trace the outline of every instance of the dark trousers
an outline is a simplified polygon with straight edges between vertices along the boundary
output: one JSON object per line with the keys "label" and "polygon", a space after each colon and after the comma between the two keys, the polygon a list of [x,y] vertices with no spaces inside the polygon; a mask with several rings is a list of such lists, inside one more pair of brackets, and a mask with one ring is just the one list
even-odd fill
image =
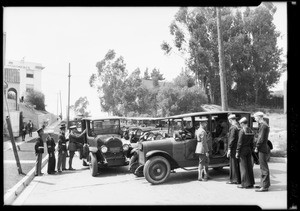
{"label": "dark trousers", "polygon": [[22,132],[22,141],[25,141],[26,133],[27,132]]}
{"label": "dark trousers", "polygon": [[29,137],[32,137],[32,129],[30,129],[29,132]]}
{"label": "dark trousers", "polygon": [[48,159],[48,166],[47,173],[49,174],[54,172],[55,170],[55,165],[56,161],[55,154],[53,153],[49,153],[48,156],[49,156]]}
{"label": "dark trousers", "polygon": [[229,179],[231,182],[235,182],[239,184],[241,183],[241,177],[239,165],[239,161],[236,159],[234,155],[231,155],[230,158],[230,164],[229,175]]}
{"label": "dark trousers", "polygon": [[65,165],[66,167],[66,152],[62,153],[64,152],[60,152],[58,155],[57,170],[59,171],[64,170],[66,169]]}
{"label": "dark trousers", "polygon": [[267,154],[265,153],[259,152],[259,159],[261,174],[260,186],[264,188],[269,188],[270,184],[270,174],[268,165],[267,160]]}
{"label": "dark trousers", "polygon": [[42,171],[41,173],[42,158],[42,153],[37,153],[36,155],[35,170],[35,175],[41,175]]}
{"label": "dark trousers", "polygon": [[76,151],[69,151],[69,168],[72,168],[72,162],[75,152]]}
{"label": "dark trousers", "polygon": [[252,165],[251,154],[251,149],[249,149],[249,150],[245,155],[241,155],[239,160],[239,164],[241,176],[241,186],[245,187],[252,186],[255,184],[253,169]]}

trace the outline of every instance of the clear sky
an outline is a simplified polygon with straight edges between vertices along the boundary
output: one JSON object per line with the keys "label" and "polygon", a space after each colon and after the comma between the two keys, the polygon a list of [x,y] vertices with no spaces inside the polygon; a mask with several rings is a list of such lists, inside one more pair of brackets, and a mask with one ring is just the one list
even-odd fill
{"label": "clear sky", "polygon": [[[68,80],[69,62],[71,66],[71,87],[70,104],[73,105],[78,98],[86,96],[90,104],[89,109],[95,116],[101,114],[99,101],[96,89],[89,86],[89,77],[96,72],[96,63],[104,58],[109,49],[115,50],[117,56],[123,56],[129,73],[139,67],[142,72],[148,67],[150,72],[153,68],[158,68],[169,82],[178,75],[184,66],[184,62],[182,58],[176,55],[166,56],[160,47],[162,41],[172,42],[172,37],[169,30],[169,26],[179,7],[4,7],[4,32],[6,32],[6,60],[20,60],[25,56],[25,61],[42,63],[45,68],[42,73],[42,91],[45,95],[46,110],[57,115],[58,106],[58,94],[61,90],[63,116],[65,117],[68,98]],[[278,46],[283,47],[286,55],[287,35],[287,19],[286,2],[276,2],[277,10],[273,19],[277,29],[283,35],[278,40]]]}

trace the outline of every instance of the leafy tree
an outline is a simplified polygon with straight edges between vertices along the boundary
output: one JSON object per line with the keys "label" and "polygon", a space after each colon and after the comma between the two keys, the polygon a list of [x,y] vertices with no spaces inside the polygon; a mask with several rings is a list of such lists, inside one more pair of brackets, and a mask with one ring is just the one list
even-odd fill
{"label": "leafy tree", "polygon": [[178,76],[174,79],[174,84],[176,84],[178,86],[183,88],[184,87],[193,87],[195,85],[195,81],[191,74],[190,73],[190,72],[187,68],[186,70],[182,70]]}
{"label": "leafy tree", "polygon": [[[221,12],[222,18],[222,28],[223,34],[226,77],[229,102],[237,104],[250,102],[254,102],[258,103],[267,96],[268,90],[271,86],[277,82],[281,73],[278,69],[280,62],[281,50],[276,47],[276,41],[279,33],[275,31],[275,27],[272,21],[273,17],[265,7],[260,6],[253,10],[247,8],[243,14],[238,10],[235,14],[232,8],[222,8]],[[180,8],[174,17],[174,21],[170,24],[170,32],[174,37],[174,49],[170,44],[163,42],[161,46],[162,49],[167,55],[176,51],[185,56],[187,66],[195,75],[198,83],[205,92],[209,103],[219,103],[220,95],[220,83],[218,61],[218,47],[215,9],[210,7],[203,7],[199,8]]]}
{"label": "leafy tree", "polygon": [[102,60],[96,63],[97,70],[97,74],[92,74],[89,81],[91,87],[96,87],[98,92],[100,100],[100,104],[103,110],[103,111],[112,113],[114,115],[122,115],[121,111],[122,103],[122,95],[124,88],[124,82],[128,74],[126,68],[126,64],[125,64],[122,56],[116,58],[116,54],[114,50],[109,50],[105,56]]}
{"label": "leafy tree", "polygon": [[148,68],[146,68],[146,71],[145,69],[143,79],[149,80],[150,78],[149,71],[148,73]]}
{"label": "leafy tree", "polygon": [[85,117],[89,116],[91,112],[87,111],[87,107],[89,104],[88,99],[87,101],[87,97],[81,97],[77,100],[76,100],[74,105],[70,107],[73,109],[77,116],[78,115],[83,115]]}
{"label": "leafy tree", "polygon": [[25,102],[31,105],[35,106],[35,109],[43,111],[45,111],[45,97],[43,93],[32,89],[28,91],[25,97]]}

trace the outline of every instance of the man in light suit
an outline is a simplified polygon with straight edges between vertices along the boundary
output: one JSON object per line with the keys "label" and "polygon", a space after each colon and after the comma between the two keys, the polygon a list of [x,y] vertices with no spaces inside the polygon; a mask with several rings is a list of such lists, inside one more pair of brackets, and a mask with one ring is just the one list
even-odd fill
{"label": "man in light suit", "polygon": [[195,153],[199,155],[199,159],[198,176],[198,180],[201,181],[207,181],[208,177],[208,172],[209,156],[209,152],[207,140],[207,134],[205,130],[205,129],[207,125],[207,120],[209,120],[205,117],[204,117],[200,119],[200,124],[199,128],[195,131],[195,135],[197,139],[197,144],[196,148]]}

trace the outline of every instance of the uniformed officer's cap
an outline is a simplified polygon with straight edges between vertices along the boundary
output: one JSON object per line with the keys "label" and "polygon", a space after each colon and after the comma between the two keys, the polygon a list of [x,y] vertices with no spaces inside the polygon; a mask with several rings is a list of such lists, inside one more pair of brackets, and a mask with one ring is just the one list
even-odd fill
{"label": "uniformed officer's cap", "polygon": [[70,130],[75,129],[78,128],[74,125],[70,126],[69,129],[72,129]]}
{"label": "uniformed officer's cap", "polygon": [[230,114],[228,117],[228,119],[236,119],[236,115],[234,114]]}
{"label": "uniformed officer's cap", "polygon": [[41,133],[39,132],[43,131],[43,128],[39,128],[37,131],[37,133]]}
{"label": "uniformed officer's cap", "polygon": [[201,119],[200,117],[198,121],[203,122],[205,122],[209,120],[205,117],[202,117]]}
{"label": "uniformed officer's cap", "polygon": [[256,112],[255,114],[254,112],[254,117],[260,116],[263,117],[264,115],[264,113],[262,112]]}
{"label": "uniformed officer's cap", "polygon": [[246,117],[242,117],[239,121],[239,123],[247,123],[247,118]]}

